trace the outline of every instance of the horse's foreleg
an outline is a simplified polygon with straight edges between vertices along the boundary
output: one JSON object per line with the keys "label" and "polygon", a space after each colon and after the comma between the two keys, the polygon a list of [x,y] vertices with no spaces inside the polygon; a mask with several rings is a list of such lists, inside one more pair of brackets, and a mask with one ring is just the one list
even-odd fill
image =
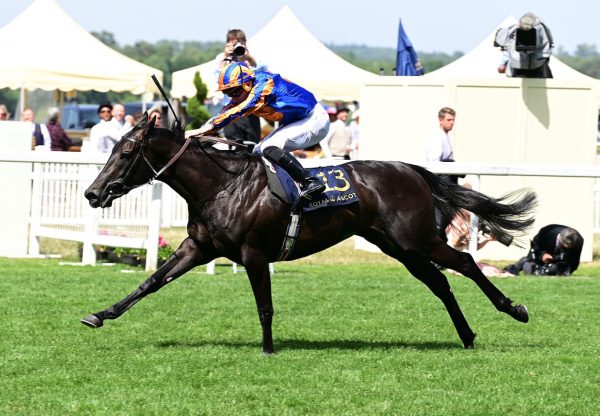
{"label": "horse's foreleg", "polygon": [[432,260],[441,265],[451,269],[457,271],[475,282],[493,304],[497,310],[506,313],[515,319],[521,322],[528,322],[529,319],[527,307],[519,304],[513,305],[511,300],[502,293],[483,273],[469,253],[457,251],[445,244],[440,244],[431,254]]}
{"label": "horse's foreleg", "polygon": [[104,310],[87,316],[80,321],[84,324],[94,328],[102,327],[104,319],[116,319],[128,310],[146,296],[157,291],[164,286],[198,265],[207,263],[215,257],[210,250],[201,250],[197,243],[189,237],[182,242],[182,243],[170,259],[136,289],[123,299],[108,308]]}
{"label": "horse's foreleg", "polygon": [[263,253],[256,250],[246,250],[243,256],[244,264],[248,275],[255,299],[259,318],[262,330],[262,346],[264,354],[271,354],[274,352],[272,332],[272,320],[274,312],[272,304],[271,283],[268,262]]}
{"label": "horse's foreleg", "polygon": [[411,253],[401,258],[400,259],[412,275],[422,282],[442,301],[450,317],[465,348],[469,349],[474,348],[474,342],[475,334],[471,329],[452,292],[449,284],[447,278],[428,261],[415,253]]}

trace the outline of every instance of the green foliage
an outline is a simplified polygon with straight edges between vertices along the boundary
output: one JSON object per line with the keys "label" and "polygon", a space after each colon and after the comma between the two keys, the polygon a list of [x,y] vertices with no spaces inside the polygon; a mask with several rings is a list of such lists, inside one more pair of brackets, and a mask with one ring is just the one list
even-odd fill
{"label": "green foliage", "polygon": [[[368,71],[378,74],[392,75],[396,64],[396,51],[394,48],[372,47],[364,45],[346,45],[342,46],[334,45],[326,45],[335,53],[350,63]],[[417,52],[426,73],[431,72],[457,59],[463,55],[463,52],[456,52],[452,55],[437,52],[431,53]]]}
{"label": "green foliage", "polygon": [[[9,113],[11,114],[10,118],[11,120],[15,119],[15,113],[19,99],[19,94],[20,94],[19,90],[12,90],[8,88],[3,88],[5,89],[0,89],[0,104],[4,104],[7,108]],[[16,119],[18,120],[19,116],[17,115]]]}
{"label": "green foliage", "polygon": [[597,52],[596,45],[582,44],[577,46],[575,53],[571,55],[560,48],[556,56],[564,62],[578,71],[595,78],[600,78],[600,54]]}
{"label": "green foliage", "polygon": [[597,413],[595,402],[600,392],[600,360],[597,353],[600,277],[586,274],[565,278],[513,278],[493,280],[508,296],[528,304],[533,320],[523,325],[496,311],[475,284],[466,278],[447,276],[470,324],[478,334],[475,351],[464,350],[439,299],[400,266],[278,264],[273,278],[275,355],[267,358],[260,353],[260,330],[251,289],[245,276],[230,274],[230,268],[220,268],[215,276],[204,275],[202,267],[194,270],[138,303],[128,313],[96,330],[83,327],[77,319],[107,307],[133,290],[148,276],[144,273],[121,273],[122,267],[85,267],[59,266],[55,260],[0,259],[0,284],[0,333],[4,334],[0,347],[0,387],[2,391],[0,414],[17,415],[287,415],[593,415]]}
{"label": "green foliage", "polygon": [[194,76],[194,85],[196,88],[196,95],[188,100],[187,105],[186,112],[190,119],[187,129],[196,129],[203,125],[211,116],[211,115],[204,105],[208,90],[206,85],[202,80],[200,73],[196,72]]}
{"label": "green foliage", "polygon": [[[102,256],[106,256],[108,261],[112,261],[110,257],[110,252],[118,259],[123,259],[124,257],[131,256],[135,257],[140,263],[140,265],[145,261],[146,253],[146,249],[139,249],[123,247],[113,247],[99,246],[95,248]],[[174,249],[172,247],[164,237],[159,236],[157,257],[159,262],[161,261],[165,261],[174,254]]]}

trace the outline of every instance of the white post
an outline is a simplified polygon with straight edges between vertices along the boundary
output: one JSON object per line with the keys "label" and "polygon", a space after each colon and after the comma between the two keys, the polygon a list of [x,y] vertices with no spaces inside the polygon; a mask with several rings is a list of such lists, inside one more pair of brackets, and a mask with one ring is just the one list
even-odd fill
{"label": "white post", "polygon": [[31,256],[39,256],[40,250],[39,238],[37,236],[39,228],[41,224],[41,219],[42,211],[41,213],[42,183],[43,178],[42,173],[42,163],[35,163],[33,166],[31,200],[30,222],[28,254]]}
{"label": "white post", "polygon": [[[475,261],[477,261],[478,241],[478,218],[475,214],[471,213],[471,227],[468,252],[471,254]],[[480,187],[480,175],[474,175],[472,182],[471,182],[473,190],[479,191]]]}
{"label": "white post", "polygon": [[173,223],[173,196],[174,192],[167,186],[162,186],[162,198],[161,227],[171,227]]}
{"label": "white post", "polygon": [[98,217],[102,210],[92,208],[90,205],[86,205],[83,245],[82,256],[82,264],[87,265],[96,265],[96,253],[93,244],[93,239],[97,234]]}
{"label": "white post", "polygon": [[[93,246],[93,241],[98,231],[98,219],[101,214],[101,209],[93,209],[87,202],[84,206],[85,221],[84,226],[84,235],[82,241],[83,245],[82,254],[82,264],[87,265],[96,265],[96,252]],[[85,178],[91,183],[98,173],[98,167],[91,165],[84,169],[80,169],[80,175],[85,175]],[[84,189],[88,186],[84,186]]]}
{"label": "white post", "polygon": [[215,275],[215,259],[207,264],[207,274]]}
{"label": "white post", "polygon": [[158,244],[160,228],[161,214],[161,196],[162,184],[159,182],[155,182],[152,186],[152,199],[149,207],[148,220],[149,225],[146,252],[146,271],[153,271],[157,269],[158,253]]}

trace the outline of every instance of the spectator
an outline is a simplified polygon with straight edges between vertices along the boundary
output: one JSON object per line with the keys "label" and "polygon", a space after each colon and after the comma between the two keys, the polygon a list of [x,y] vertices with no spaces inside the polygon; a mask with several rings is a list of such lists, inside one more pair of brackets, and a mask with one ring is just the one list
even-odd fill
{"label": "spectator", "polygon": [[546,275],[570,275],[578,268],[584,240],[580,233],[573,228],[557,224],[550,224],[540,229],[540,230],[532,240],[529,254],[521,259],[515,264],[507,266],[505,270],[516,276],[522,270],[525,274]]}
{"label": "spectator", "polygon": [[[330,149],[328,143],[332,133],[332,129],[330,128],[326,136],[321,141],[318,146],[321,148],[320,157],[329,158],[333,157]],[[336,115],[337,111],[335,107],[331,106],[324,106],[328,115],[330,123],[330,127],[336,120]]]}
{"label": "spectator", "polygon": [[527,13],[520,18],[518,23],[508,27],[499,29],[495,35],[494,46],[501,48],[503,55],[498,67],[498,72],[503,73],[510,77],[533,78],[553,78],[549,65],[549,62],[553,47],[553,39],[549,29],[534,13]]}
{"label": "spectator", "polygon": [[356,109],[351,116],[351,121],[349,125],[351,136],[351,151],[350,155],[351,159],[356,159],[356,154],[358,150],[359,144],[359,132],[360,110]]}
{"label": "spectator", "polygon": [[111,114],[112,118],[111,122],[115,125],[116,130],[120,136],[117,141],[130,130],[133,126],[133,116],[129,115],[126,115],[124,104],[117,103],[113,105]]}
{"label": "spectator", "polygon": [[[454,162],[452,146],[450,138],[448,134],[453,128],[455,121],[456,113],[452,108],[444,107],[438,111],[438,119],[440,128],[439,132],[428,139],[426,149],[426,157],[427,161]],[[440,211],[436,209],[436,219],[438,227],[438,234],[444,241],[448,241],[445,231],[452,219],[444,217]],[[458,184],[458,176],[452,175],[439,175],[446,183]]]}
{"label": "spectator", "polygon": [[72,145],[72,141],[67,135],[62,127],[60,123],[60,113],[59,109],[55,107],[48,108],[48,117],[47,128],[49,132],[51,139],[51,151],[68,151]]}
{"label": "spectator", "polygon": [[116,142],[116,140],[113,141],[112,137],[110,137],[110,130],[109,123],[112,118],[112,111],[113,107],[111,103],[107,102],[99,104],[98,113],[100,120],[97,124],[93,126],[90,132],[90,151],[95,152],[107,153],[112,151],[112,148]]}
{"label": "spectator", "polygon": [[[253,70],[260,69],[267,69],[266,65],[257,61],[255,57],[250,54],[246,44],[246,34],[240,29],[232,29],[227,32],[224,51],[216,56],[217,65],[215,72],[217,79],[221,70],[232,62],[241,62]],[[225,137],[233,141],[258,143],[261,138],[261,125],[259,117],[255,115],[249,115],[234,123],[230,124],[223,129],[223,133]],[[217,105],[220,107],[227,105],[229,102],[228,96],[224,96]]]}
{"label": "spectator", "polygon": [[[465,210],[460,210],[452,220],[446,229],[447,240],[449,245],[459,251],[468,251],[471,239],[471,214]],[[478,261],[476,263],[484,275],[488,277],[509,277],[513,275],[490,264]],[[485,233],[481,231],[478,233],[477,250],[481,249],[489,243],[497,240],[494,235]],[[464,187],[472,189],[471,184],[465,182]],[[458,273],[450,269],[450,272],[458,274]]]}
{"label": "spectator", "polygon": [[158,127],[165,127],[162,122],[162,111],[160,107],[158,106],[154,106],[149,110],[148,115],[148,120],[151,120],[154,116],[155,120],[155,126]]}
{"label": "spectator", "polygon": [[9,120],[10,116],[10,113],[8,112],[7,108],[4,104],[0,104],[0,120]]}
{"label": "spectator", "polygon": [[98,114],[101,120],[90,130],[90,152],[110,153],[115,145],[121,138],[125,134],[132,128],[133,117],[129,115],[125,115],[125,110],[123,104],[115,104],[114,108],[110,102],[104,102],[99,105],[98,110]]}
{"label": "spectator", "polygon": [[328,146],[333,157],[349,160],[351,150],[352,138],[350,129],[346,123],[348,119],[349,109],[345,107],[339,107],[336,112],[336,121],[330,125],[330,134],[328,142]]}
{"label": "spectator", "polygon": [[51,150],[51,139],[50,134],[46,126],[44,124],[34,123],[35,113],[29,108],[27,108],[22,111],[21,116],[21,121],[29,124],[31,128],[32,136],[35,141],[33,144],[33,148],[36,150]]}

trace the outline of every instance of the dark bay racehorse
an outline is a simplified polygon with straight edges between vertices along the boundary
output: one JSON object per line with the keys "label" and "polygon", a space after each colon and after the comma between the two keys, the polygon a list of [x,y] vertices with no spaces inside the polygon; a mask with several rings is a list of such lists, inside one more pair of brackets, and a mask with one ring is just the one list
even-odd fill
{"label": "dark bay racehorse", "polygon": [[[214,149],[212,141],[204,139],[196,140],[186,149],[182,131],[158,128],[144,116],[141,122],[116,145],[106,165],[85,194],[92,207],[108,207],[113,200],[150,181],[157,175],[187,201],[189,208],[188,236],[168,261],[128,296],[105,310],[86,316],[81,322],[97,329],[108,319],[116,319],[147,295],[154,292],[198,265],[205,264],[218,257],[225,257],[245,267],[254,294],[261,326],[263,353],[273,353],[272,328],[273,312],[269,263],[275,261],[280,251],[290,214],[290,206],[273,195],[268,188],[263,164],[259,158],[244,151],[226,151]],[[495,199],[461,186],[447,184],[426,169],[400,162],[356,161],[343,165],[354,184],[360,201],[346,206],[324,208],[303,214],[297,243],[288,260],[300,258],[325,249],[353,235],[358,235],[375,244],[385,253],[401,262],[443,302],[465,347],[473,348],[475,335],[465,319],[445,277],[432,263],[456,270],[474,281],[497,309],[522,322],[529,321],[526,306],[514,304],[482,274],[470,254],[452,249],[436,234],[435,207],[449,217],[462,208],[472,212],[499,237],[517,233],[532,225],[530,214],[536,203],[535,194],[528,192],[506,198]]]}

